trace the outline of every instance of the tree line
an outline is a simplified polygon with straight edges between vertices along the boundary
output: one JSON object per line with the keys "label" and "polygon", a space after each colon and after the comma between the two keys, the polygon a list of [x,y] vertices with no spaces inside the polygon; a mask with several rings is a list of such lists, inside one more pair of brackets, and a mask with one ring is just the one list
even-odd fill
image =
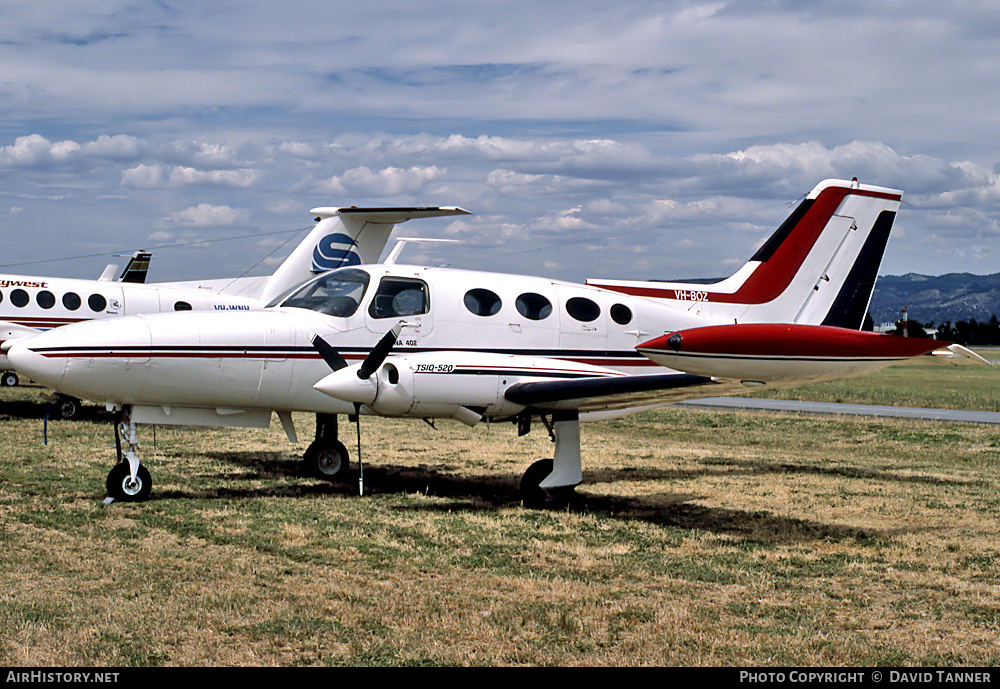
{"label": "tree line", "polygon": [[995,313],[986,321],[978,321],[974,319],[953,321],[946,321],[936,326],[932,323],[921,324],[915,320],[903,321],[902,319],[896,322],[896,328],[889,334],[902,335],[906,334],[911,337],[935,337],[936,339],[953,342],[967,346],[1000,346],[1000,321]]}

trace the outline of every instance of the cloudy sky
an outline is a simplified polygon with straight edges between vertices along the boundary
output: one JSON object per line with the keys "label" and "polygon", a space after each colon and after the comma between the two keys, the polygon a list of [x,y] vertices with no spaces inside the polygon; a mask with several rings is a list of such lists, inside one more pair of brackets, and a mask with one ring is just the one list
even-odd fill
{"label": "cloudy sky", "polygon": [[369,2],[109,0],[2,1],[0,17],[0,272],[96,277],[115,254],[153,248],[152,281],[268,273],[312,223],[308,210],[319,205],[459,205],[475,215],[407,223],[398,234],[459,240],[407,249],[404,261],[529,273],[574,280],[597,277],[678,279],[727,275],[743,262],[818,181],[837,176],[905,191],[882,273],[1000,273],[1000,3],[930,1],[534,2]]}

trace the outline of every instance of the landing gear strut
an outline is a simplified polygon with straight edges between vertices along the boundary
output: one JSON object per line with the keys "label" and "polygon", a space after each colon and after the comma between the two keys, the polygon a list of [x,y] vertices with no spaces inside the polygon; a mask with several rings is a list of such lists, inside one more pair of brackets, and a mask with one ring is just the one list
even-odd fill
{"label": "landing gear strut", "polygon": [[349,465],[349,455],[347,449],[338,439],[338,423],[337,416],[332,414],[316,414],[316,437],[304,453],[303,460],[304,468],[307,474],[329,481],[340,481],[346,478]]}
{"label": "landing gear strut", "polygon": [[553,459],[542,459],[532,464],[523,475],[520,486],[521,495],[524,506],[533,509],[561,509],[567,506],[573,494],[575,486],[582,482],[581,460],[579,438],[579,414],[575,412],[559,412],[553,416],[553,433],[555,440],[555,450]]}
{"label": "landing gear strut", "polygon": [[[109,499],[125,502],[141,502],[149,499],[152,483],[148,470],[140,464],[136,451],[139,446],[135,424],[131,421],[131,407],[124,407],[115,417],[115,431],[117,462],[107,476],[106,485]],[[123,435],[128,445],[128,449],[123,451],[122,442]]]}

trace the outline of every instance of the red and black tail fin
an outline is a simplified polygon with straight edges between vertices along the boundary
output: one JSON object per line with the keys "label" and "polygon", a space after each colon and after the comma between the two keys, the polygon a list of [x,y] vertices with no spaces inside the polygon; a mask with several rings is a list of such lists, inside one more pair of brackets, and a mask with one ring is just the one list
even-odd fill
{"label": "red and black tail fin", "polygon": [[902,191],[838,180],[827,180],[819,183],[745,265],[729,278],[710,284],[670,282],[637,282],[588,280],[588,284],[616,291],[673,302],[682,308],[718,322],[780,322],[860,328],[867,309],[895,215],[899,208]]}

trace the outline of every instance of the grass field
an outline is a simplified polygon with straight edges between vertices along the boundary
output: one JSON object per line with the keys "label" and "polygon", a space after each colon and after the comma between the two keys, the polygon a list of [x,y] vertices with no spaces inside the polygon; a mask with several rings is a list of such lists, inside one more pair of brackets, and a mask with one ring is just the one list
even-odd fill
{"label": "grass field", "polygon": [[[537,512],[521,508],[515,489],[529,462],[551,454],[551,443],[540,429],[520,439],[511,424],[476,427],[364,418],[362,424],[367,495],[359,498],[357,482],[334,486],[299,475],[299,457],[305,445],[289,445],[278,425],[267,431],[166,429],[144,430],[142,454],[154,477],[153,497],[148,503],[103,505],[104,479],[114,454],[110,425],[94,410],[89,420],[49,423],[47,446],[33,391],[3,389],[0,397],[0,664],[18,666],[440,665],[985,666],[1000,663],[1000,428],[936,422],[669,409],[582,428],[585,480],[567,511]],[[964,367],[905,366],[886,373],[900,400],[936,400],[925,406],[960,406],[974,387],[983,407],[996,408],[998,372]],[[831,394],[868,402],[885,384],[867,378]],[[312,419],[296,416],[301,438],[310,436]],[[353,453],[353,427],[341,427]]]}

